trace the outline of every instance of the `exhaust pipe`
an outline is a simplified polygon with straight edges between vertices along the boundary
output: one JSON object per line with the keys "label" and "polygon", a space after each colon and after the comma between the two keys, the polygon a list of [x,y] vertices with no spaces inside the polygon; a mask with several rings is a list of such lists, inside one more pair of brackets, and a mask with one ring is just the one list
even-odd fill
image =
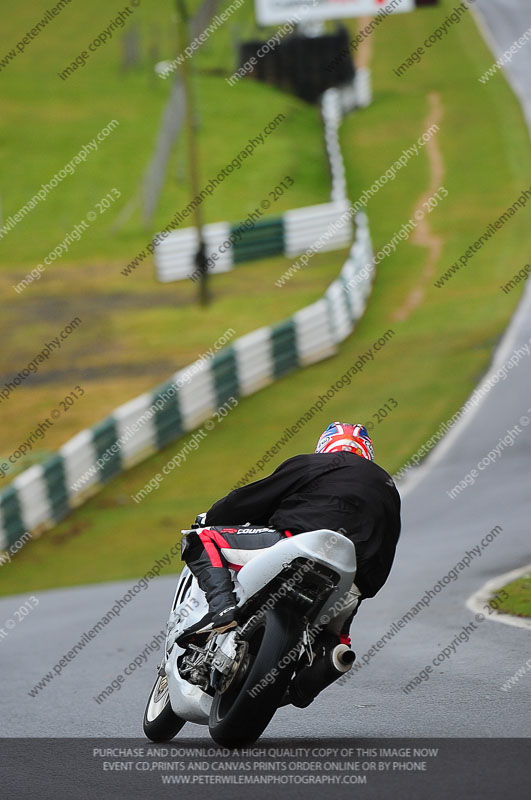
{"label": "exhaust pipe", "polygon": [[295,707],[304,708],[311,704],[320,692],[350,670],[356,658],[355,654],[346,644],[338,644],[322,658],[316,660],[312,665],[304,667],[295,678],[289,689],[290,701]]}

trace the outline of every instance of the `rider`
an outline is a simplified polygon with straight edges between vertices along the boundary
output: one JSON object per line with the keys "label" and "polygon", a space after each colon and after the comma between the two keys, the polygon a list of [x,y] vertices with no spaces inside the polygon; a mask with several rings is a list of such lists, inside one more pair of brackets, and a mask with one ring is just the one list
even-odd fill
{"label": "rider", "polygon": [[[237,625],[238,610],[229,568],[238,570],[257,553],[289,536],[312,530],[330,529],[345,535],[355,543],[357,559],[356,585],[362,598],[373,597],[385,583],[391,568],[400,531],[400,497],[392,479],[374,460],[373,444],[364,425],[335,422],[330,424],[319,439],[314,453],[297,455],[284,461],[270,476],[232,491],[213,505],[204,516],[203,526],[188,534],[183,543],[183,558],[196,578],[208,601],[210,612],[181,635],[180,639],[209,630],[224,630]],[[341,640],[350,645],[347,628]]]}

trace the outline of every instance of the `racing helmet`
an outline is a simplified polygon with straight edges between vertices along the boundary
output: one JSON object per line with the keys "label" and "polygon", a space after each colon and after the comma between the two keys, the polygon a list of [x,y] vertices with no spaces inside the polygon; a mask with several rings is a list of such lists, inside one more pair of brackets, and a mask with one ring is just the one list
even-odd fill
{"label": "racing helmet", "polygon": [[358,424],[353,424],[337,422],[332,422],[319,438],[315,451],[317,453],[327,453],[343,451],[349,451],[369,460],[374,461],[374,450],[372,441],[365,426]]}

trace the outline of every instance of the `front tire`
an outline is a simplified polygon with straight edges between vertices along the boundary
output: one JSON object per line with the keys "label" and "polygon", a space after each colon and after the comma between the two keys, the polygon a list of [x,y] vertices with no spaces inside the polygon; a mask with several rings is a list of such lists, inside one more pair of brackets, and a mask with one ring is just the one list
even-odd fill
{"label": "front tire", "polygon": [[170,741],[181,729],[184,725],[186,721],[175,715],[171,707],[169,696],[169,689],[166,676],[159,675],[151,691],[145,711],[143,721],[143,729],[146,736],[153,742],[159,742]]}
{"label": "front tire", "polygon": [[[289,606],[271,608],[262,616],[248,637],[248,650],[249,664],[241,677],[238,673],[224,692],[217,691],[213,699],[209,720],[210,735],[217,744],[227,747],[237,747],[253,743],[259,738],[280,706],[297,661],[296,655],[285,668],[278,667],[280,663],[300,641],[302,632],[301,620]],[[253,697],[250,691],[259,686]]]}

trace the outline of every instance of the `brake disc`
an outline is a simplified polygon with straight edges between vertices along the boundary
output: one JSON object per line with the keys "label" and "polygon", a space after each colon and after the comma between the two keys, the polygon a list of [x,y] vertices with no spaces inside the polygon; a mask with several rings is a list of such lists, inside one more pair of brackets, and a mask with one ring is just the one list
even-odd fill
{"label": "brake disc", "polygon": [[232,665],[230,670],[226,675],[220,674],[217,685],[217,689],[220,693],[224,693],[236,681],[244,676],[249,665],[250,657],[248,652],[249,648],[248,642],[244,641],[240,641],[238,645],[238,654]]}

